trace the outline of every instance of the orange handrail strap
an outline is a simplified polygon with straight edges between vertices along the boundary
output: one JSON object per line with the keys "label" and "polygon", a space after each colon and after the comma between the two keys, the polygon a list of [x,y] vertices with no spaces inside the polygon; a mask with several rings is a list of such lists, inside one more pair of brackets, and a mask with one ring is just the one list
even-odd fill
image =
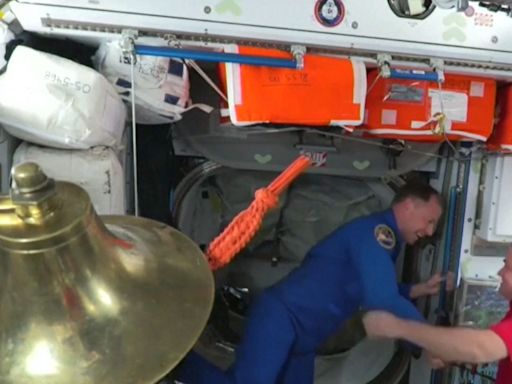
{"label": "orange handrail strap", "polygon": [[239,213],[225,229],[222,233],[213,240],[210,244],[207,251],[207,255],[211,268],[215,270],[229,263],[252,239],[261,226],[264,216],[268,210],[274,208],[278,205],[280,193],[296,178],[311,165],[311,160],[305,156],[300,156],[266,188],[261,188],[256,191],[254,200],[247,209]]}

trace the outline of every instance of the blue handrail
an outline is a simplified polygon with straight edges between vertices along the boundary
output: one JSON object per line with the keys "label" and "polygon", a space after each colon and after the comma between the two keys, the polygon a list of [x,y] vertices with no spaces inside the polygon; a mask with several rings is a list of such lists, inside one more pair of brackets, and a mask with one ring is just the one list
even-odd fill
{"label": "blue handrail", "polygon": [[[456,210],[457,209],[458,195],[457,186],[452,186],[449,195],[448,216],[445,241],[444,246],[444,251],[442,267],[442,272],[445,276],[449,269],[450,258],[453,245],[454,245],[454,235],[456,235],[454,230]],[[446,301],[446,297],[445,282],[443,282],[443,286],[440,292],[438,308],[438,311],[441,312],[445,310]]]}
{"label": "blue handrail", "polygon": [[435,82],[439,82],[440,78],[438,72],[431,72],[414,70],[392,69],[390,71],[390,78],[398,79],[411,80],[428,81]]}
{"label": "blue handrail", "polygon": [[[449,195],[448,212],[443,255],[442,272],[444,276],[448,271],[451,251],[453,243],[455,217],[458,197],[457,186],[450,187]],[[445,313],[446,299],[445,281],[442,285],[440,292],[438,305],[436,311],[437,313],[436,324],[442,317],[448,315]],[[430,379],[430,384],[438,384],[442,377],[441,371],[432,371]]]}
{"label": "blue handrail", "polygon": [[[468,186],[471,169],[471,156],[466,159],[464,173],[464,181],[463,192],[461,196],[461,204],[460,204],[462,208],[460,212],[460,217],[464,218],[466,213],[466,209],[468,190]],[[456,283],[458,280],[458,274],[459,270],[462,247],[462,231],[464,230],[464,226],[461,226],[457,244],[456,249],[459,253],[454,266],[455,280]],[[465,147],[471,148],[472,144],[468,143],[462,143],[462,146]]]}
{"label": "blue handrail", "polygon": [[226,62],[260,66],[297,69],[297,62],[292,59],[286,59],[258,56],[241,55],[239,54],[218,52],[195,50],[167,47],[161,47],[142,45],[135,45],[135,54],[143,56],[153,56],[194,60],[214,62]]}

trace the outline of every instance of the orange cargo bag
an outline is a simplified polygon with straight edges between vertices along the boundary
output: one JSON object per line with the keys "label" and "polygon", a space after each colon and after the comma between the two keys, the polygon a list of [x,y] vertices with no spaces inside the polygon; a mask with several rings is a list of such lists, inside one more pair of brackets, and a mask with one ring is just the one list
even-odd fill
{"label": "orange cargo bag", "polygon": [[507,85],[498,92],[498,103],[497,114],[498,119],[493,132],[487,143],[487,149],[494,151],[507,153],[512,152],[512,86]]}
{"label": "orange cargo bag", "polygon": [[377,78],[379,71],[372,71],[368,77],[368,83],[370,87],[366,102],[365,120],[360,129],[373,136],[420,141],[442,141],[446,138],[450,140],[469,141],[477,140],[484,141],[492,134],[496,93],[496,82],[490,79],[448,74],[445,75],[445,80],[440,87],[438,83],[425,81]]}
{"label": "orange cargo bag", "polygon": [[[323,126],[330,125],[360,125],[364,117],[364,104],[366,93],[366,69],[361,61],[309,54],[304,56],[304,69],[287,69],[226,63],[219,68],[225,72],[225,85],[229,102],[229,115],[233,125],[246,125],[262,123],[290,124]],[[231,46],[225,51],[247,55],[292,59],[291,54],[282,51],[248,47]]]}

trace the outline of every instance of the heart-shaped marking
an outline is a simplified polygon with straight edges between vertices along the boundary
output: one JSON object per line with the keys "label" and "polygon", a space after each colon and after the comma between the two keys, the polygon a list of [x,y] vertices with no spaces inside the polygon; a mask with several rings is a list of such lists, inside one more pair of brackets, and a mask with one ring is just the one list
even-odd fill
{"label": "heart-shaped marking", "polygon": [[354,168],[355,168],[360,171],[362,171],[368,168],[371,164],[369,160],[360,161],[356,160],[352,162],[352,164]]}
{"label": "heart-shaped marking", "polygon": [[265,164],[269,163],[272,159],[272,155],[268,154],[264,155],[259,154],[255,154],[254,157],[255,160],[260,164]]}
{"label": "heart-shaped marking", "polygon": [[462,28],[466,27],[467,23],[467,19],[466,18],[463,14],[459,13],[454,13],[447,15],[443,20],[443,24],[446,26],[450,26],[454,24]]}
{"label": "heart-shaped marking", "polygon": [[232,14],[236,16],[240,16],[242,13],[242,9],[237,3],[238,0],[223,0],[223,1],[219,3],[215,6],[215,10],[219,13],[222,14],[227,12],[231,12]]}
{"label": "heart-shaped marking", "polygon": [[461,43],[466,41],[466,35],[462,29],[455,27],[451,27],[450,29],[446,30],[443,34],[443,38],[445,41],[456,40]]}

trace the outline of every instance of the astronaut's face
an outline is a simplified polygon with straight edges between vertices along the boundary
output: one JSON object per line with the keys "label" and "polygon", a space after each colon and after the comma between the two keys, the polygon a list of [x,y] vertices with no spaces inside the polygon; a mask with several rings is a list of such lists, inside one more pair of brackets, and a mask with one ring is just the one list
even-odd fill
{"label": "astronaut's face", "polygon": [[402,226],[402,234],[405,241],[409,244],[413,244],[420,239],[432,236],[436,229],[442,214],[442,208],[438,200],[435,196],[432,196],[428,201],[424,201],[418,198],[408,198],[406,202],[406,213],[404,222]]}
{"label": "astronaut's face", "polygon": [[508,252],[505,261],[504,265],[498,273],[501,279],[501,283],[499,291],[507,300],[512,301],[512,246],[508,248]]}

